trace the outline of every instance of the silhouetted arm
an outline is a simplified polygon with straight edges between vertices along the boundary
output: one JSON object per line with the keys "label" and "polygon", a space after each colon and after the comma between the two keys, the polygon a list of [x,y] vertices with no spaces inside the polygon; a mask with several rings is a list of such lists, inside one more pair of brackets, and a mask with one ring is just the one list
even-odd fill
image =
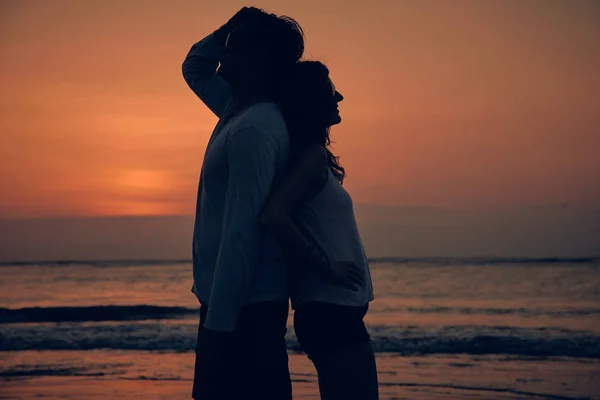
{"label": "silhouetted arm", "polygon": [[231,88],[227,82],[215,73],[222,57],[223,57],[225,49],[225,35],[219,30],[211,34],[192,46],[183,63],[182,70],[185,81],[194,92],[213,112],[217,117],[221,118],[225,110],[232,101],[232,93]]}
{"label": "silhouetted arm", "polygon": [[306,198],[305,194],[317,184],[322,176],[327,164],[327,155],[325,150],[322,146],[316,145],[307,150],[293,167],[278,189],[274,191],[267,201],[260,217],[260,222],[270,230],[273,234],[291,254],[294,259],[301,261],[305,264],[323,271],[328,271],[330,262],[321,249],[312,242],[310,238],[306,238],[290,217],[291,212]]}
{"label": "silhouetted arm", "polygon": [[212,331],[229,332],[233,331],[239,314],[245,302],[257,260],[260,243],[260,233],[259,218],[261,210],[270,192],[275,173],[279,149],[275,139],[257,129],[248,127],[235,132],[231,136],[227,144],[228,150],[228,184],[224,208],[224,216],[222,228],[222,237],[219,249],[205,327]]}
{"label": "silhouetted arm", "polygon": [[306,200],[306,192],[310,193],[317,187],[322,186],[323,172],[327,167],[328,159],[326,151],[322,146],[315,145],[306,151],[292,169],[282,184],[268,199],[260,218],[260,222],[267,227],[293,257],[292,266],[297,268],[301,265],[310,268],[324,278],[330,280],[334,283],[357,290],[362,281],[361,272],[355,263],[341,260],[330,260],[318,243],[314,243],[314,239],[304,235],[290,216],[299,205]]}

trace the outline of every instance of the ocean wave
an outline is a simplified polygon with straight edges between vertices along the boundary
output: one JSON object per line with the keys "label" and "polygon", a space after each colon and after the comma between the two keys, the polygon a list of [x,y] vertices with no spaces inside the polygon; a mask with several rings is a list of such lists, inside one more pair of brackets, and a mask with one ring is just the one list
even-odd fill
{"label": "ocean wave", "polygon": [[573,357],[600,358],[600,336],[587,331],[578,331],[561,328],[527,328],[505,327],[463,326],[448,326],[432,329],[426,329],[417,326],[392,329],[388,327],[371,327],[371,334],[375,351],[401,353],[406,355],[421,354],[494,354],[515,355],[533,357],[547,357],[556,356]]}
{"label": "ocean wave", "polygon": [[48,260],[26,261],[21,260],[7,261],[0,261],[0,267],[5,266],[42,266],[53,267],[70,266],[74,265],[78,266],[101,267],[113,267],[153,265],[159,266],[164,265],[191,264],[193,260],[189,259],[185,259],[145,260],[127,259],[125,260]]}
{"label": "ocean wave", "polygon": [[523,257],[425,257],[421,258],[385,257],[380,257],[376,258],[368,258],[369,264],[379,264],[383,263],[398,264],[426,264],[434,266],[467,265],[471,266],[494,265],[518,265],[525,264],[529,265],[540,264],[593,264],[600,263],[600,257],[549,258]]}
{"label": "ocean wave", "polygon": [[[0,308],[0,324],[57,322],[114,321],[133,321],[178,319],[197,316],[199,312],[197,308],[140,305],[122,306],[108,305],[110,306],[52,307],[38,307],[14,309]],[[402,312],[420,314],[451,314],[474,315],[512,315],[528,317],[548,316],[553,317],[566,316],[575,317],[595,315],[600,315],[600,308],[578,308],[558,310],[546,309],[512,308],[444,307],[440,306],[432,307],[384,307],[381,311],[374,309],[370,312]]]}
{"label": "ocean wave", "polygon": [[[427,264],[436,266],[457,265],[483,265],[550,264],[595,264],[600,263],[600,256],[594,257],[401,257],[392,256],[388,257],[372,257],[368,259],[369,263],[374,264],[380,264],[384,263],[395,264]],[[1,261],[0,266],[44,266],[55,267],[76,265],[80,266],[103,267],[117,267],[130,266],[192,264],[192,259],[181,259],[147,260],[128,259],[124,260],[48,260],[26,261],[21,260],[7,261]]]}
{"label": "ocean wave", "polygon": [[[406,355],[444,354],[499,354],[517,356],[543,357],[562,356],[567,357],[600,358],[600,336],[587,331],[552,328],[489,327],[465,325],[466,326],[446,326],[437,328],[416,326],[375,326],[369,327],[373,345],[376,352],[388,352]],[[90,350],[94,349],[153,350],[184,352],[193,351],[196,343],[196,324],[187,324],[151,322],[153,323],[127,323],[107,324],[85,323],[41,324],[28,324],[6,325],[0,327],[0,351],[43,350]],[[289,350],[302,351],[291,329],[286,338]]]}
{"label": "ocean wave", "polygon": [[64,307],[38,307],[14,309],[0,308],[0,324],[14,323],[41,322],[72,322],[95,321],[116,321],[139,320],[172,319],[181,318],[193,314],[198,315],[198,310],[184,307],[170,307],[143,305],[121,306],[110,306]]}
{"label": "ocean wave", "polygon": [[543,316],[557,317],[560,316],[579,316],[600,315],[600,308],[578,308],[558,310],[525,308],[492,308],[488,307],[484,308],[472,307],[448,307],[438,306],[436,307],[423,307],[385,308],[384,312],[395,311],[402,311],[420,314],[452,314],[475,315],[512,315],[532,317]]}
{"label": "ocean wave", "polygon": [[[192,377],[188,375],[184,376],[165,371],[140,371],[139,367],[131,363],[90,363],[85,361],[73,360],[70,364],[64,363],[49,363],[44,365],[32,364],[23,364],[6,366],[5,368],[0,367],[0,380],[10,380],[35,378],[51,376],[72,377],[114,377],[119,380],[142,381],[192,381]],[[308,374],[291,372],[290,376],[293,382],[316,382],[316,374]]]}
{"label": "ocean wave", "polygon": [[97,377],[111,375],[118,375],[123,373],[123,368],[130,366],[125,364],[90,364],[83,366],[78,366],[63,364],[41,365],[15,365],[0,371],[0,378],[18,378],[46,376],[74,376]]}

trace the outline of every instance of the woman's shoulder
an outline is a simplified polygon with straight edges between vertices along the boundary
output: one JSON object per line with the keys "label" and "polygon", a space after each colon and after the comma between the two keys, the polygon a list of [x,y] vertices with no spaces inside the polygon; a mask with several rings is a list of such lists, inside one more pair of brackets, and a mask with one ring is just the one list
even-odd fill
{"label": "woman's shoulder", "polygon": [[291,154],[291,158],[293,163],[302,165],[314,171],[319,172],[327,165],[327,154],[326,149],[322,146],[318,144],[311,144]]}
{"label": "woman's shoulder", "polygon": [[322,190],[326,183],[328,178],[328,160],[327,153],[324,147],[317,144],[308,146],[298,151],[291,156],[291,162],[298,169],[302,170],[304,175],[307,177],[310,184],[306,192],[306,201],[313,198]]}

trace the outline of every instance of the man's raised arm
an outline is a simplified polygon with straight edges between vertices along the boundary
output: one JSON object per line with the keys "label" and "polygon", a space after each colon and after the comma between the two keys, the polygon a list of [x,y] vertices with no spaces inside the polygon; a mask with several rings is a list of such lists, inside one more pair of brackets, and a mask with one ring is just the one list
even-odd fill
{"label": "man's raised arm", "polygon": [[221,118],[225,110],[232,100],[232,95],[231,88],[225,80],[216,74],[220,59],[223,57],[225,49],[225,39],[220,36],[224,36],[218,31],[211,34],[192,46],[183,63],[182,70],[184,78],[188,85],[194,92],[209,108],[217,117]]}

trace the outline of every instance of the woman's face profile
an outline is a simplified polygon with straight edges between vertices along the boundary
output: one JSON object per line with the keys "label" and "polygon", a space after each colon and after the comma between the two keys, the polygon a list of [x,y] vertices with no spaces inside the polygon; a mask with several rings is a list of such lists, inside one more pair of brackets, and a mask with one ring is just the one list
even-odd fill
{"label": "woman's face profile", "polygon": [[335,125],[341,123],[342,120],[340,114],[339,110],[338,105],[344,98],[336,89],[330,78],[329,83],[331,87],[332,101],[332,109],[333,111],[331,115],[331,125]]}

